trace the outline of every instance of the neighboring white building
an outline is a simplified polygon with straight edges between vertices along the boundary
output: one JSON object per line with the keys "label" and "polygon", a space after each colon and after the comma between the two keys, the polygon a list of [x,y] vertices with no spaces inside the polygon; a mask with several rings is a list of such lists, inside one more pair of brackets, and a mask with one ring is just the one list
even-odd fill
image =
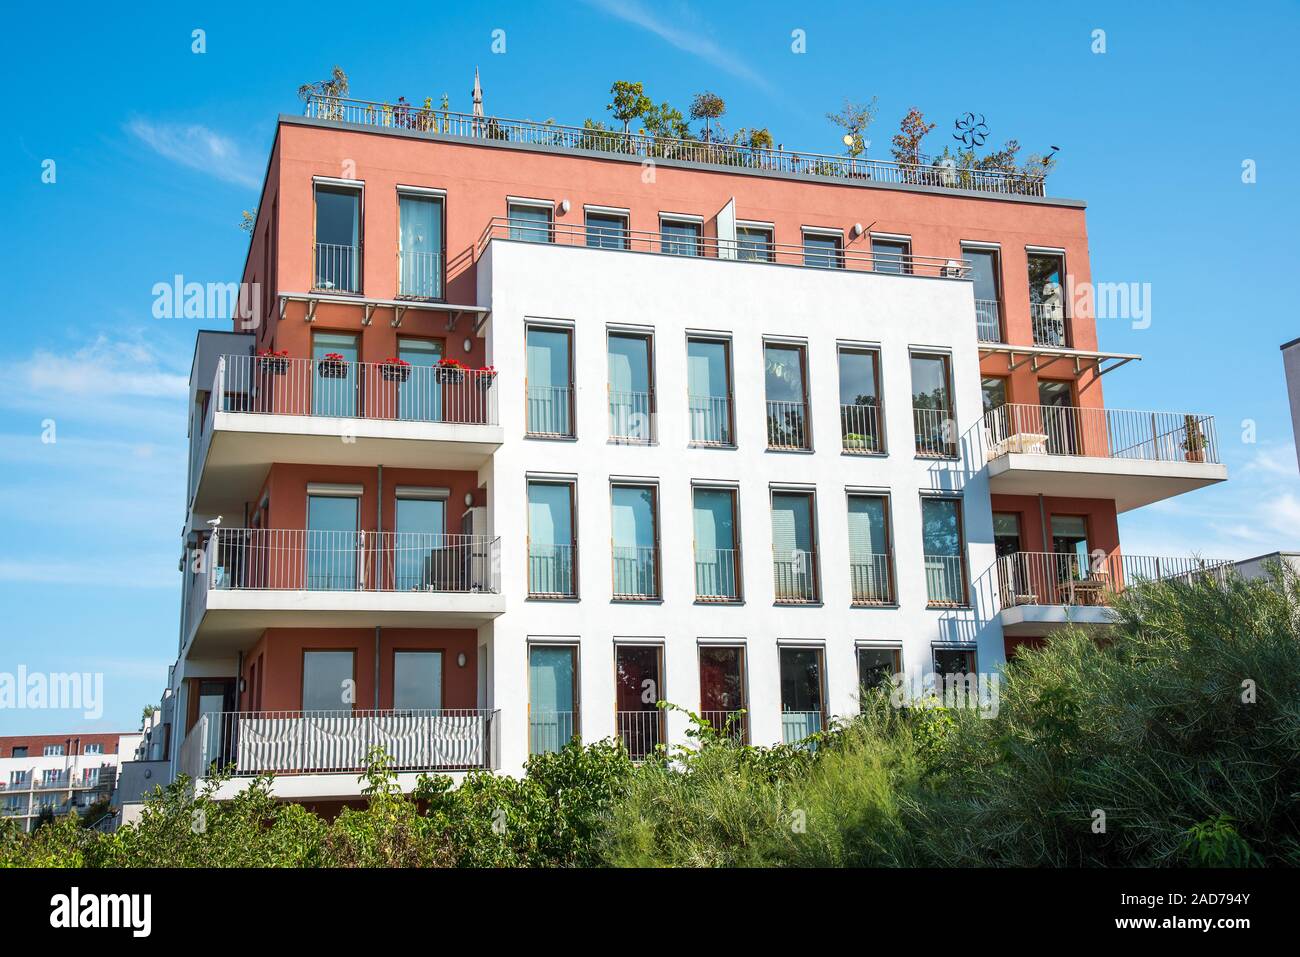
{"label": "neighboring white building", "polygon": [[13,735],[0,737],[0,816],[18,819],[24,830],[30,831],[45,810],[58,817],[74,811],[83,814],[93,805],[106,799],[116,803],[118,772],[122,761],[134,753],[142,736],[138,733],[74,733],[65,735]]}

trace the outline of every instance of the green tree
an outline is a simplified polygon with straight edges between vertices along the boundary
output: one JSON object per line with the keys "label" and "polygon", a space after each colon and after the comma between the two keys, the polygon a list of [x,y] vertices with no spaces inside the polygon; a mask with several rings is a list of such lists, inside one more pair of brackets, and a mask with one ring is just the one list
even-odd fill
{"label": "green tree", "polygon": [[706,143],[711,142],[712,122],[724,116],[726,112],[726,106],[724,100],[718,95],[708,91],[704,91],[695,95],[689,109],[689,115],[696,120],[704,120],[705,126],[704,139]]}
{"label": "green tree", "polygon": [[900,123],[900,130],[891,139],[891,151],[895,161],[905,164],[919,164],[921,155],[920,146],[925,136],[935,128],[935,123],[926,123],[923,113],[916,107],[911,107]]}
{"label": "green tree", "polygon": [[339,66],[335,64],[328,79],[301,85],[298,89],[298,96],[305,102],[309,101],[313,96],[322,96],[332,98],[346,97],[349,92],[349,82],[345,71]]}
{"label": "green tree", "polygon": [[869,144],[865,137],[866,132],[878,113],[878,97],[873,96],[871,101],[856,103],[846,98],[843,107],[839,112],[826,114],[826,118],[835,125],[845,130],[844,141],[847,156],[856,158],[865,152]]}
{"label": "green tree", "polygon": [[606,107],[616,120],[622,121],[624,134],[628,133],[631,120],[642,116],[653,107],[652,101],[644,94],[642,82],[615,81],[610,88],[611,101]]}

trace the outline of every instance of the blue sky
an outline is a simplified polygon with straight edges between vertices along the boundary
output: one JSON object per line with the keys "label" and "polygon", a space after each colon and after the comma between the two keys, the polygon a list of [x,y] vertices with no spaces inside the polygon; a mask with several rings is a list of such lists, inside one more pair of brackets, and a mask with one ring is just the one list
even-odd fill
{"label": "blue sky", "polygon": [[[184,511],[185,385],[195,329],[221,323],[151,318],[152,286],[177,274],[198,282],[238,280],[248,239],[237,227],[240,211],[254,205],[277,113],[301,109],[294,90],[342,64],[358,97],[380,100],[450,96],[453,109],[468,109],[473,69],[480,67],[489,113],[571,123],[602,116],[613,79],[642,80],[653,98],[685,107],[693,93],[709,88],[726,98],[728,128],[767,126],[786,147],[837,152],[839,136],[823,117],[846,98],[880,97],[871,155],[887,156],[889,136],[913,104],[939,124],[926,146],[939,151],[957,114],[983,112],[995,140],[1017,137],[1028,151],[1062,147],[1049,192],[1086,199],[1095,281],[1152,283],[1150,329],[1110,320],[1100,325],[1102,348],[1146,357],[1106,377],[1108,406],[1215,414],[1231,482],[1123,516],[1121,538],[1128,553],[1244,556],[1300,545],[1300,489],[1278,346],[1300,333],[1290,295],[1300,205],[1292,163],[1300,151],[1294,106],[1300,9],[1295,3],[1145,5],[1130,3],[723,4],[582,0],[562,3],[372,4],[354,14],[318,5],[220,3],[181,12],[173,4],[108,16],[102,6],[74,18],[29,5],[11,9],[2,48],[11,81],[3,151],[7,331],[0,358],[0,601],[4,610],[0,670],[103,672],[106,713],[98,723],[69,711],[0,711],[0,733],[135,728],[142,705],[156,701],[177,646],[179,533]],[[1242,162],[1255,160],[1258,182],[1242,184]],[[191,52],[194,29],[206,32],[206,53]],[[806,53],[791,52],[795,29],[806,31]],[[491,52],[493,30],[505,30],[505,53]],[[43,422],[53,419],[58,441],[42,443]],[[55,160],[56,182],[41,182],[46,159]],[[1105,31],[1106,53],[1091,52],[1097,29]],[[1244,420],[1253,421],[1255,442],[1242,441]]]}

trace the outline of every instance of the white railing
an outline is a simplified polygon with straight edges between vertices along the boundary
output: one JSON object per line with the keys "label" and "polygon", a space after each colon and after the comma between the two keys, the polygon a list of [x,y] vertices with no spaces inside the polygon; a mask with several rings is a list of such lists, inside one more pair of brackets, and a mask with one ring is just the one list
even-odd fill
{"label": "white railing", "polygon": [[453,366],[429,366],[379,362],[357,362],[271,356],[230,355],[220,358],[213,396],[220,396],[222,412],[318,416],[481,425],[498,425],[496,372]]}
{"label": "white railing", "polygon": [[816,553],[812,550],[782,550],[774,549],[773,563],[775,598],[778,603],[805,603],[819,600],[816,568],[817,564]]}
{"label": "white railing", "polygon": [[626,546],[612,545],[613,597],[617,599],[651,599],[659,597],[658,576],[658,549],[654,546]]}
{"label": "white railing", "polygon": [[1001,342],[1002,338],[999,303],[995,300],[989,300],[975,299],[975,308],[978,340],[982,342]]}
{"label": "white railing", "polygon": [[399,254],[399,296],[426,299],[442,299],[443,278],[442,273],[442,257],[440,252],[401,250]]}
{"label": "white railing", "polygon": [[609,395],[610,437],[620,441],[638,443],[652,443],[655,439],[654,393],[650,391],[645,392],[633,391],[618,391],[610,390]]}
{"label": "white railing", "polygon": [[957,458],[956,430],[951,411],[944,409],[921,408],[913,407],[913,413],[916,455],[926,457]]}
{"label": "white railing", "polygon": [[966,585],[965,564],[962,556],[942,555],[925,555],[923,559],[927,593],[927,600],[930,605],[945,606],[957,606],[966,604]]}
{"label": "white railing", "polygon": [[213,766],[230,769],[233,775],[363,772],[373,748],[382,748],[394,771],[492,769],[496,764],[499,711],[471,708],[467,709],[388,709],[382,710],[219,712],[202,714],[182,746],[181,770],[192,778],[206,777]]}
{"label": "white railing", "polygon": [[663,713],[657,709],[642,711],[616,711],[616,731],[633,761],[643,760],[655,752],[657,747],[665,743]]}
{"label": "white railing", "polygon": [[808,404],[804,402],[767,400],[768,448],[775,449],[807,450],[811,447],[808,426]]}
{"label": "white railing", "polygon": [[695,552],[695,588],[697,601],[736,601],[739,597],[739,582],[740,554],[738,549],[713,549],[696,547]]}
{"label": "white railing", "polygon": [[883,434],[880,424],[880,410],[877,405],[841,405],[842,448],[846,452],[864,454],[878,453],[884,451]]}
{"label": "white railing", "polygon": [[891,566],[892,558],[888,553],[865,553],[850,556],[850,575],[853,605],[875,605],[892,604],[894,600],[893,596]]}
{"label": "white railing", "polygon": [[527,433],[534,435],[572,437],[573,431],[572,388],[565,386],[541,386],[528,384],[526,388],[527,400]]}
{"label": "white railing", "polygon": [[1188,557],[1139,556],[1115,553],[1083,557],[1073,553],[1016,552],[1000,557],[996,564],[1000,604],[1002,608],[1024,605],[1108,606],[1119,592],[1144,582],[1176,579],[1190,581],[1202,576],[1209,576],[1221,581],[1234,566],[1232,562]]}
{"label": "white railing", "polygon": [[742,709],[733,710],[705,710],[700,713],[700,717],[710,725],[717,734],[738,744],[746,744],[749,739],[748,716],[746,711]]}
{"label": "white railing", "polygon": [[496,593],[499,589],[500,539],[481,536],[408,532],[334,531],[227,528],[216,528],[209,543],[208,588],[221,590],[387,591]]}
{"label": "white railing", "polygon": [[[774,263],[808,268],[880,273],[882,258],[865,249],[822,249],[800,244],[772,243],[767,245],[768,258],[762,260],[738,255],[738,243],[733,240],[701,235],[692,236],[656,231],[626,230],[621,233],[624,241],[617,251],[692,257],[750,263]],[[529,222],[497,216],[489,221],[475,246],[479,255],[493,239],[594,248],[609,248],[593,244],[585,225],[548,222]],[[971,270],[970,260],[960,258],[908,255],[887,257],[891,267],[885,274],[909,278],[918,276],[968,280]],[[901,259],[905,269],[896,268]]]}
{"label": "white railing", "polygon": [[732,401],[730,396],[700,395],[693,394],[688,396],[688,403],[692,443],[698,445],[729,446],[735,443],[732,433]]}
{"label": "white railing", "polygon": [[818,711],[798,711],[782,710],[781,714],[782,732],[782,741],[787,744],[799,744],[809,737],[822,731],[824,721],[822,713]]}
{"label": "white railing", "polygon": [[544,544],[530,543],[528,547],[529,577],[529,593],[534,596],[555,597],[572,597],[576,595],[576,546],[572,544]]}
{"label": "white railing", "polygon": [[555,123],[480,116],[399,102],[392,104],[315,94],[306,101],[305,116],[321,120],[556,149],[613,153],[641,158],[659,158],[808,177],[963,189],[1013,195],[1044,196],[1046,173],[1028,169],[984,170],[956,168],[919,153],[913,163],[776,149],[561,125]]}
{"label": "white railing", "polygon": [[541,711],[529,710],[529,739],[530,755],[556,752],[571,742],[577,735],[576,713],[571,711]]}
{"label": "white railing", "polygon": [[1039,346],[1056,347],[1064,347],[1068,345],[1066,322],[1063,306],[1057,303],[1030,302],[1030,310],[1034,344]]}
{"label": "white railing", "polygon": [[317,242],[315,246],[315,266],[313,289],[322,291],[355,293],[360,292],[360,277],[361,249],[360,245],[323,243]]}
{"label": "white railing", "polygon": [[1180,413],[1018,404],[1007,404],[987,412],[984,418],[989,460],[1011,453],[1062,455],[1153,461],[1220,462],[1213,416]]}

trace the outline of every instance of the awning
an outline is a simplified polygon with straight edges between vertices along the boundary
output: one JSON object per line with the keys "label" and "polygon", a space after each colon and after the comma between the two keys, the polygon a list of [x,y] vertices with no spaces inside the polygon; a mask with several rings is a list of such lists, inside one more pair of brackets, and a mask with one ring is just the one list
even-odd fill
{"label": "awning", "polygon": [[320,303],[358,306],[364,309],[363,325],[369,325],[375,308],[392,310],[391,325],[395,328],[400,327],[405,312],[409,310],[443,312],[447,314],[447,327],[449,331],[454,329],[459,318],[463,315],[473,315],[475,322],[475,332],[479,331],[490,310],[483,306],[439,302],[411,299],[382,299],[357,296],[323,293],[282,293],[279,297],[280,319],[284,319],[288,302],[300,302],[308,305],[304,318],[307,322],[314,322],[317,307]]}
{"label": "awning", "polygon": [[1098,352],[1057,347],[1005,345],[981,343],[979,347],[980,357],[995,355],[1006,355],[1009,361],[1009,371],[1014,371],[1027,363],[1035,373],[1060,362],[1067,362],[1073,365],[1076,379],[1086,370],[1093,370],[1098,377],[1129,362],[1142,359],[1141,355]]}

